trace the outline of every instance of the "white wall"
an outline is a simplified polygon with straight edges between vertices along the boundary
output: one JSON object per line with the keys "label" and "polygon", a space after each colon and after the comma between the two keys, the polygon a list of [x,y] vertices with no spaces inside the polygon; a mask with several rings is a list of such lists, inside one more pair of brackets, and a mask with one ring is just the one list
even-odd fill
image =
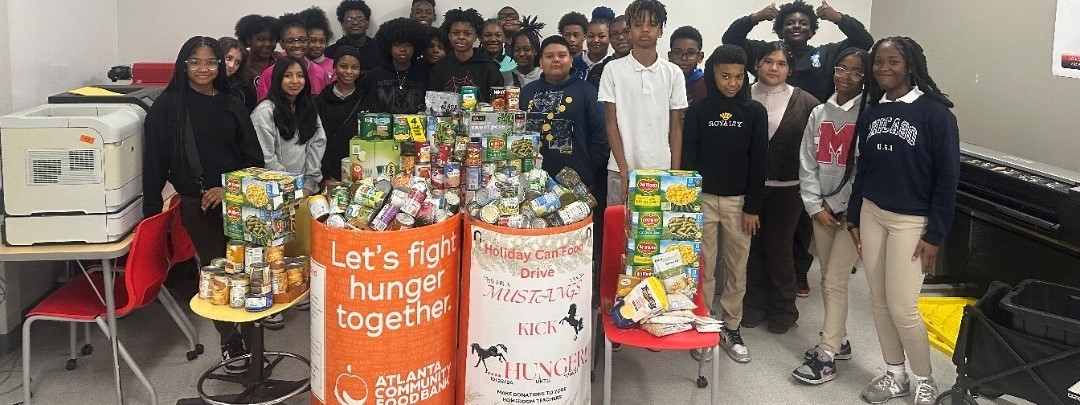
{"label": "white wall", "polygon": [[11,91],[11,78],[10,73],[11,61],[9,45],[9,35],[8,12],[7,2],[0,2],[0,115],[6,114],[11,111],[12,92]]}
{"label": "white wall", "polygon": [[[233,36],[235,21],[244,15],[254,13],[277,16],[287,11],[294,12],[316,4],[328,13],[333,30],[340,36],[340,27],[334,14],[338,0],[281,0],[272,2],[249,0],[236,1],[202,0],[168,1],[117,0],[119,5],[119,58],[123,63],[157,61],[174,61],[180,45],[188,38],[195,35],[220,36]],[[741,0],[707,1],[667,0],[669,19],[665,35],[682,25],[692,25],[702,31],[705,49],[710,50],[719,45],[722,34],[735,18],[752,13],[769,4],[770,0]],[[483,0],[437,0],[437,13],[441,14],[452,8],[476,8],[487,18],[493,18],[500,8],[508,4],[512,5],[523,15],[537,15],[549,26],[540,32],[544,36],[556,34],[558,19],[568,11],[578,11],[590,16],[593,7],[604,4],[621,14],[630,0],[606,1],[555,0],[535,1]],[[366,0],[372,9],[372,24],[368,34],[373,36],[379,24],[392,18],[408,15],[410,0]],[[871,16],[871,0],[834,0],[829,3],[837,10],[856,17],[869,27]],[[834,42],[844,38],[833,24],[824,21],[812,43]],[[753,38],[776,39],[771,32],[771,24],[762,23],[752,33]],[[666,54],[667,42],[666,37],[661,40],[660,51]],[[821,0],[810,0],[813,5],[819,5]]]}
{"label": "white wall", "polygon": [[[108,68],[117,64],[117,0],[9,0],[7,4],[6,23],[8,56],[1,62],[10,64],[7,74],[0,68],[0,87],[6,77],[10,82],[10,110],[15,111],[31,107],[46,102],[46,96],[90,84],[105,82]],[[0,101],[0,113],[10,113],[2,107],[7,106]],[[0,45],[0,56],[4,56],[3,45]]]}

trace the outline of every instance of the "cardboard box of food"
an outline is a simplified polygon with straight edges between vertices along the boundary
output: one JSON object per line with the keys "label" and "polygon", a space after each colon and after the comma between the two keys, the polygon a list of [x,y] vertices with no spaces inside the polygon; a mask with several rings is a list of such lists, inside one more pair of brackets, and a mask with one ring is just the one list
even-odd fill
{"label": "cardboard box of food", "polygon": [[661,252],[660,245],[661,240],[657,238],[638,237],[640,238],[629,238],[627,242],[627,264],[632,265],[645,265],[652,266],[652,256]]}
{"label": "cardboard box of food", "polygon": [[244,231],[243,240],[252,243],[264,246],[282,246],[292,238],[294,229],[293,224],[293,216],[294,206],[287,206],[280,209],[272,210],[259,209],[250,207],[243,207],[241,211],[241,220]]}
{"label": "cardboard box of food", "polygon": [[664,232],[664,221],[665,213],[661,212],[629,212],[629,236],[636,238],[640,237],[655,238],[660,238]]}
{"label": "cardboard box of food", "polygon": [[701,243],[693,241],[660,240],[658,244],[658,253],[661,253],[675,250],[680,252],[681,257],[684,266],[688,267],[697,268],[701,267]]}
{"label": "cardboard box of food", "polygon": [[[365,140],[353,137],[350,141],[349,153],[350,163],[354,172],[354,177],[358,179],[373,177],[384,172],[392,175],[397,173],[401,153],[400,144],[393,140]],[[356,176],[356,172],[362,172],[361,176]]]}
{"label": "cardboard box of food", "polygon": [[704,224],[704,214],[700,213],[676,212],[663,212],[662,215],[663,220],[661,225],[662,229],[661,238],[667,240],[690,241],[700,242],[702,237],[702,232]]}
{"label": "cardboard box of food", "polygon": [[687,212],[701,212],[700,201],[701,195],[701,177],[694,171],[642,169],[631,172],[629,178],[630,187],[627,205],[629,211],[664,211]]}
{"label": "cardboard box of food", "polygon": [[438,145],[454,145],[458,136],[461,133],[460,128],[461,122],[460,118],[454,117],[450,117],[428,116],[426,121],[427,125],[426,129],[428,141]]}
{"label": "cardboard box of food", "polygon": [[537,133],[525,133],[507,136],[508,149],[507,159],[532,159],[539,155],[540,141],[540,135]]}
{"label": "cardboard box of food", "polygon": [[360,121],[359,135],[360,139],[369,140],[389,140],[393,139],[394,124],[393,115],[384,113],[359,113]]}
{"label": "cardboard box of food", "polygon": [[242,201],[242,205],[265,209],[277,209],[303,197],[303,175],[257,168],[249,168],[223,174],[221,179],[225,189],[225,198]]}
{"label": "cardboard box of food", "polygon": [[475,138],[493,135],[500,135],[505,136],[513,133],[513,126],[512,117],[501,112],[465,112],[462,125],[465,129],[468,136]]}
{"label": "cardboard box of food", "polygon": [[507,158],[507,137],[504,135],[491,135],[480,138],[483,150],[483,161],[486,163],[495,163],[505,161]]}
{"label": "cardboard box of food", "polygon": [[701,177],[697,172],[680,170],[669,170],[661,179],[660,187],[661,189],[661,209],[664,211],[687,212],[692,212],[696,213],[701,212]]}
{"label": "cardboard box of food", "polygon": [[399,142],[409,140],[416,142],[422,142],[427,141],[427,133],[426,116],[415,114],[396,114],[392,116],[394,121],[393,130],[393,136],[395,140]]}

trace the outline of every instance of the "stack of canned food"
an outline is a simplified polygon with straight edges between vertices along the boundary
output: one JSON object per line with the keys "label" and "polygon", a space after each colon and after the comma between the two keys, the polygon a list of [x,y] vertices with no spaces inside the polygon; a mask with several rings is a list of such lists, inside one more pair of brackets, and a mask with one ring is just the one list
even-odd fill
{"label": "stack of canned food", "polygon": [[401,174],[393,178],[384,173],[374,178],[367,178],[348,184],[334,182],[326,186],[324,193],[309,197],[308,206],[313,219],[332,227],[366,231],[402,230],[429,225],[443,221],[458,212],[460,205],[460,197],[457,192],[433,188],[429,179]]}
{"label": "stack of canned food", "polygon": [[597,202],[575,171],[569,168],[564,168],[552,179],[545,170],[537,168],[520,174],[512,167],[504,168],[491,176],[466,204],[469,216],[484,222],[510,228],[533,229],[562,226],[582,221],[589,217]]}
{"label": "stack of canned food", "polygon": [[309,288],[309,260],[308,256],[285,257],[283,246],[270,246],[266,247],[233,240],[226,245],[226,257],[213,259],[209,266],[204,266],[200,272],[199,298],[207,300],[213,305],[218,305],[255,312],[265,311],[276,303],[289,303]]}

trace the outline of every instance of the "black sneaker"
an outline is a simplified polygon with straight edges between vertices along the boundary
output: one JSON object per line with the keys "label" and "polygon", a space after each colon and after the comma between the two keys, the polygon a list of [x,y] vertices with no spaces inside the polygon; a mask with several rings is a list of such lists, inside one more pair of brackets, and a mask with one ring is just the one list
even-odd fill
{"label": "black sneaker", "polygon": [[[850,341],[846,341],[841,344],[840,351],[833,356],[834,360],[850,360],[852,357],[852,349]],[[809,360],[814,357],[814,353],[819,352],[826,354],[820,348],[820,346],[816,346],[808,350],[804,354],[804,360]]]}
{"label": "black sneaker", "polygon": [[806,383],[815,385],[824,383],[834,379],[836,371],[835,360],[822,350],[816,350],[814,354],[813,358],[807,360],[799,367],[792,372],[792,376],[797,379]]}
{"label": "black sneaker", "polygon": [[[221,347],[222,351],[222,363],[250,353],[244,346],[244,341],[237,336],[235,336]],[[224,368],[226,373],[231,374],[242,374],[247,370],[249,362],[248,357],[240,361],[233,362],[226,364]]]}
{"label": "black sneaker", "polygon": [[282,313],[281,312],[269,316],[261,320],[261,323],[264,328],[268,330],[276,331],[284,329],[285,325]]}

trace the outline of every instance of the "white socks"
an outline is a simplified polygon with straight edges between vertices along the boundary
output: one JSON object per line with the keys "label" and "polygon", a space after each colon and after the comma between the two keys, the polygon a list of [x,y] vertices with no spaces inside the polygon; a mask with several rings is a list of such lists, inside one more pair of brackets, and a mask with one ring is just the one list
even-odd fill
{"label": "white socks", "polygon": [[892,374],[895,378],[900,379],[904,379],[906,376],[906,370],[904,364],[895,365],[887,364],[887,371]]}

